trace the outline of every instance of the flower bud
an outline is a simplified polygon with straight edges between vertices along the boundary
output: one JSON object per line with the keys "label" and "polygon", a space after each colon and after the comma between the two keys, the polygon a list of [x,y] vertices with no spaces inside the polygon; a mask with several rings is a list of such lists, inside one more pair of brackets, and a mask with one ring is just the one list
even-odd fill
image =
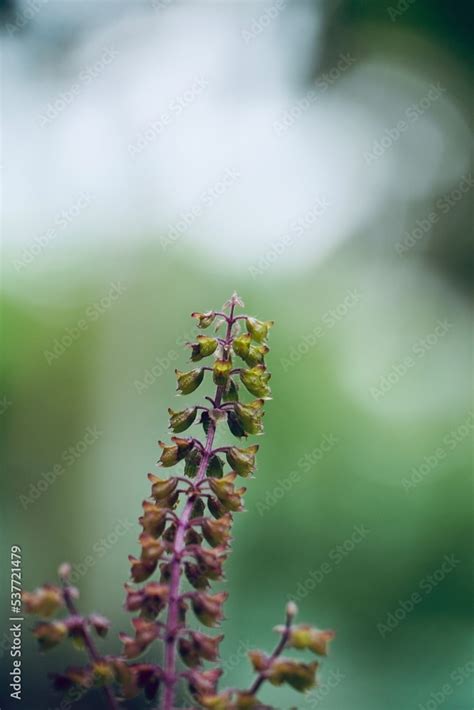
{"label": "flower bud", "polygon": [[217,338],[201,335],[197,335],[197,343],[191,343],[190,346],[192,350],[191,360],[194,362],[200,361],[202,359],[214,353],[218,345],[218,341]]}
{"label": "flower bud", "polygon": [[251,335],[248,333],[237,335],[233,340],[232,345],[233,351],[240,357],[245,360],[249,352],[251,341]]}
{"label": "flower bud", "polygon": [[256,454],[259,448],[258,444],[252,446],[245,448],[230,447],[226,453],[227,463],[241,476],[246,477],[255,471],[255,462]]}
{"label": "flower bud", "polygon": [[189,371],[183,372],[175,369],[178,384],[177,389],[180,393],[185,395],[191,393],[197,389],[201,383],[204,377],[204,372],[203,368],[196,368]]}
{"label": "flower bud", "polygon": [[199,328],[204,329],[210,326],[213,322],[215,318],[215,314],[212,310],[206,313],[194,312],[191,314],[193,318],[197,319],[198,322],[197,325]]}
{"label": "flower bud", "polygon": [[219,386],[226,386],[232,369],[232,362],[229,360],[215,360],[213,367],[213,380],[215,384]]}
{"label": "flower bud", "polygon": [[72,568],[70,564],[71,563],[65,562],[59,566],[58,571],[58,576],[64,583],[68,582],[72,571]]}
{"label": "flower bud", "polygon": [[176,433],[181,433],[190,427],[196,418],[197,412],[197,407],[190,407],[176,413],[169,407],[168,412],[170,416],[170,429]]}
{"label": "flower bud", "polygon": [[64,606],[64,602],[62,590],[59,587],[51,585],[45,585],[32,592],[23,592],[22,597],[23,606],[26,613],[34,614],[45,617],[48,617],[55,613],[60,607]]}
{"label": "flower bud", "polygon": [[257,345],[251,344],[248,353],[245,358],[243,358],[248,366],[252,367],[258,364],[263,364],[265,355],[269,352],[268,346],[264,344]]}
{"label": "flower bud", "polygon": [[266,371],[266,367],[262,363],[250,369],[242,369],[240,372],[240,379],[249,392],[254,395],[261,398],[268,398],[271,393],[270,388],[267,383],[272,375]]}
{"label": "flower bud", "polygon": [[152,496],[158,501],[165,499],[172,495],[175,491],[178,484],[178,479],[174,478],[163,479],[158,477],[153,474],[149,473],[148,476],[149,479],[152,484]]}
{"label": "flower bud", "polygon": [[46,651],[57,645],[68,636],[68,628],[64,622],[56,621],[50,622],[42,622],[36,625],[33,631],[33,635],[37,638],[41,650]]}
{"label": "flower bud", "polygon": [[269,330],[274,324],[274,321],[260,321],[249,316],[246,320],[246,324],[247,330],[251,336],[253,340],[259,342],[263,342],[267,338]]}
{"label": "flower bud", "polygon": [[216,626],[223,618],[223,614],[222,607],[228,595],[227,592],[220,592],[213,595],[202,592],[197,592],[193,594],[191,601],[193,610],[198,620],[206,626],[211,627]]}

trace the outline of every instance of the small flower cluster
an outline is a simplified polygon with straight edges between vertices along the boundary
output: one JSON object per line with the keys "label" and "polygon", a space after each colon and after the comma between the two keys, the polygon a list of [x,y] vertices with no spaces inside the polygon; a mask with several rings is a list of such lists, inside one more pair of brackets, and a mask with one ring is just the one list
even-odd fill
{"label": "small flower cluster", "polygon": [[[215,448],[214,442],[217,427],[224,422],[233,436],[240,440],[263,433],[264,404],[271,396],[268,372],[264,360],[269,351],[267,340],[272,322],[235,314],[235,307],[244,305],[236,294],[220,310],[192,314],[201,330],[215,325],[216,336],[198,335],[195,342],[189,344],[193,364],[212,357],[212,365],[202,365],[187,371],[176,371],[178,393],[186,396],[195,392],[209,372],[216,387],[215,394],[206,398],[207,405],[192,405],[178,411],[169,409],[169,427],[173,435],[169,443],[159,442],[161,454],[158,464],[164,469],[183,463],[183,474],[166,477],[149,474],[152,495],[143,502],[143,512],[139,520],[142,530],[139,538],[140,556],[129,556],[132,583],[125,584],[126,595],[125,608],[135,615],[132,621],[133,633],[120,635],[122,653],[118,656],[101,656],[96,649],[92,634],[104,636],[108,628],[108,621],[96,613],[86,618],[79,615],[75,607],[76,590],[67,583],[67,569],[60,572],[62,587],[46,586],[24,597],[24,610],[47,617],[64,606],[71,614],[62,621],[42,621],[34,631],[42,650],[51,648],[68,636],[88,651],[90,663],[84,668],[73,668],[55,677],[55,687],[62,690],[75,685],[85,688],[102,686],[109,708],[117,707],[117,686],[122,699],[133,698],[142,691],[149,701],[159,696],[162,710],[175,709],[181,681],[185,681],[193,700],[193,706],[218,710],[267,707],[260,703],[256,695],[265,681],[278,686],[285,683],[302,692],[314,686],[317,662],[306,663],[280,657],[283,649],[292,648],[325,655],[333,633],[303,625],[293,626],[296,607],[289,603],[285,626],[275,628],[282,637],[270,657],[256,650],[249,655],[257,676],[249,690],[217,690],[222,670],[205,666],[218,663],[222,635],[212,636],[189,626],[190,610],[203,627],[214,628],[222,622],[226,592],[210,592],[211,583],[223,580],[223,565],[228,555],[234,514],[243,510],[243,498],[246,488],[237,481],[251,478],[256,468],[257,445],[229,445]],[[157,640],[163,645],[164,653],[163,664],[136,661]],[[183,435],[194,423],[203,429],[205,440]],[[247,402],[241,400],[241,384],[255,399]],[[178,667],[178,655],[184,666]]]}

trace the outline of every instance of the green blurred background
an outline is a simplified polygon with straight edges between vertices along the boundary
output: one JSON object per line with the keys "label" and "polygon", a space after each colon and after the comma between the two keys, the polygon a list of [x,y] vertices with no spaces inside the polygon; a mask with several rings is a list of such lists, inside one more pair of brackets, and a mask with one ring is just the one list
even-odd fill
{"label": "green blurred background", "polygon": [[[304,698],[286,689],[266,688],[261,698],[278,708],[321,708],[321,710],[472,709],[471,3],[388,2],[186,4],[181,3],[47,3],[29,18],[25,4],[3,3],[5,208],[2,294],[2,708],[12,707],[5,681],[10,667],[7,627],[9,554],[11,544],[22,546],[25,589],[53,579],[63,559],[72,562],[81,589],[81,609],[101,611],[114,621],[105,648],[118,650],[117,631],[129,631],[130,617],[122,610],[128,553],[136,554],[141,501],[149,492],[147,471],[154,471],[158,440],[166,436],[167,408],[176,406],[174,368],[186,369],[187,352],[182,345],[193,336],[192,311],[219,308],[235,289],[244,299],[249,313],[277,323],[270,334],[273,401],[268,404],[256,479],[248,483],[247,512],[237,517],[233,552],[227,564],[229,598],[224,629],[225,685],[246,687],[251,677],[246,649],[274,645],[273,626],[281,621],[287,599],[298,601],[301,620],[336,629],[337,638],[321,667],[320,687]],[[24,622],[24,707],[35,710],[59,707],[60,698],[49,689],[47,671],[82,662],[78,652],[67,648],[40,657]],[[171,99],[192,83],[209,44],[210,91],[202,101],[193,101],[162,135],[160,128],[133,162],[126,150]],[[87,89],[45,126],[37,120],[49,103],[72,89],[78,66],[92,65],[103,47],[119,52],[109,74],[103,65]],[[218,197],[205,192],[242,156],[235,186],[231,180]],[[415,120],[397,136],[395,127],[410,107],[423,105]],[[347,69],[331,74],[344,52],[356,58]],[[93,694],[78,702],[79,709],[100,706]],[[292,115],[290,128],[282,133],[274,123]],[[421,105],[433,85],[442,85]]]}

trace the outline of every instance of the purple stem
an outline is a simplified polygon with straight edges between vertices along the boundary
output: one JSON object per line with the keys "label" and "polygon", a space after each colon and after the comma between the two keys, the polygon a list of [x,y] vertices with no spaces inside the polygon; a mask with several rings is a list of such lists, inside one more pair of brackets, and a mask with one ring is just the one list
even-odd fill
{"label": "purple stem", "polygon": [[[267,668],[270,668],[273,661],[281,655],[287,644],[290,636],[292,617],[287,613],[285,628],[280,640],[268,660]],[[246,692],[251,695],[255,695],[263,684],[267,679],[266,670],[260,672],[251,687]]]}
{"label": "purple stem", "polygon": [[[188,528],[196,495],[194,491],[188,498],[179,520],[174,540],[174,549],[171,564],[171,571],[169,587],[169,593],[168,614],[166,623],[165,640],[164,691],[162,701],[162,710],[173,710],[175,690],[177,680],[176,671],[176,644],[179,627],[179,610],[181,571],[182,573],[181,562],[185,545],[185,534]],[[215,423],[211,420],[210,422],[203,454],[200,463],[194,484],[199,484],[205,477],[211,455],[216,429]],[[235,304],[232,303],[229,317],[226,316],[227,324],[226,339],[229,343],[223,355],[226,361],[229,357]],[[224,389],[223,386],[217,386],[214,404],[216,408],[220,406]],[[203,368],[209,370],[213,368]]]}

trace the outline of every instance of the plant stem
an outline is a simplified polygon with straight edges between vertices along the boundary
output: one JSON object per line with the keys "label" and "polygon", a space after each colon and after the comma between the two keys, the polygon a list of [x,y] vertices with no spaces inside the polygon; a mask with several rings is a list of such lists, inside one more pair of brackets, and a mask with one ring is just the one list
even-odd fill
{"label": "plant stem", "polygon": [[[285,628],[280,640],[271,655],[268,661],[268,668],[270,667],[274,660],[280,656],[286,646],[290,635],[291,629],[292,616],[287,613]],[[260,672],[247,693],[251,695],[255,695],[266,680],[267,680],[266,672],[265,670]]]}
{"label": "plant stem", "polygon": [[[88,630],[86,623],[83,623],[82,632],[85,646],[91,661],[95,663],[100,662],[102,659]],[[63,595],[66,606],[71,615],[79,615],[72,593],[71,588],[67,583],[64,583],[63,590]],[[107,705],[111,710],[119,710],[119,706],[111,688],[105,685],[102,689],[106,699]]]}
{"label": "plant stem", "polygon": [[[193,493],[188,498],[179,520],[173,545],[174,547],[171,562],[171,571],[169,587],[169,597],[165,636],[164,692],[161,706],[163,710],[173,710],[177,679],[176,674],[176,646],[179,617],[180,585],[182,569],[181,562],[183,551],[185,547],[185,535],[188,528],[192,510],[197,495]],[[203,453],[194,484],[198,484],[205,478],[211,454],[216,430],[215,422],[211,418]],[[223,360],[229,359],[235,303],[232,303],[229,317],[225,316],[227,321],[226,341],[228,345],[224,347]],[[213,402],[216,409],[220,406],[224,390],[224,386],[218,386]]]}

